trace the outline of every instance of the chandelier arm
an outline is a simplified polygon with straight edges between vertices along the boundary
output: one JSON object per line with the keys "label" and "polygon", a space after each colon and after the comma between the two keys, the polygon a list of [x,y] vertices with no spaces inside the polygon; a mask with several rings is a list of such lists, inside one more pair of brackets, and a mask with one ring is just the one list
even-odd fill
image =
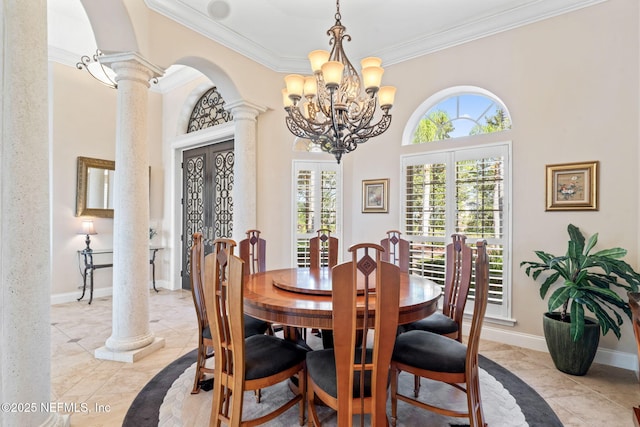
{"label": "chandelier arm", "polygon": [[331,122],[327,120],[323,122],[319,122],[314,120],[310,120],[304,117],[300,110],[296,108],[289,114],[293,121],[301,128],[307,132],[311,132],[311,135],[319,133],[325,133],[331,126]]}
{"label": "chandelier arm", "polygon": [[351,134],[358,138],[356,143],[365,142],[370,138],[378,136],[386,131],[389,127],[391,123],[392,115],[385,113],[376,124],[372,125],[360,130],[358,133]]}
{"label": "chandelier arm", "polygon": [[362,129],[366,128],[372,120],[374,116],[376,110],[377,102],[373,99],[369,99],[365,101],[366,105],[362,110],[361,108],[358,114],[347,114],[346,117],[347,119],[344,124],[349,130],[350,133],[358,133]]}
{"label": "chandelier arm", "polygon": [[285,119],[288,128],[293,134],[299,137],[311,139],[316,139],[318,134],[322,134],[326,133],[331,124],[327,122],[323,123],[315,123],[308,120],[302,115],[298,108],[294,107],[290,107],[287,111],[288,115]]}

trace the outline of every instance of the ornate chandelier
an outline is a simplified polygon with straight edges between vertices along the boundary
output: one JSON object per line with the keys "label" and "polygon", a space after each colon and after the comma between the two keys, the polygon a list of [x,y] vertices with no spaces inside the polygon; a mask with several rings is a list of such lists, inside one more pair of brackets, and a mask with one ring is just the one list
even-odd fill
{"label": "ornate chandelier", "polygon": [[[356,149],[357,145],[383,133],[387,130],[391,122],[389,111],[393,104],[396,88],[391,86],[380,87],[383,71],[380,58],[370,57],[361,60],[362,80],[342,49],[342,40],[351,40],[341,22],[340,6],[337,0],[336,5],[335,24],[326,32],[330,37],[331,52],[323,50],[314,50],[308,55],[314,75],[308,76],[293,74],[285,77],[286,89],[282,89],[284,108],[287,113],[286,122],[288,129],[296,136],[309,139],[320,146],[323,151],[333,154],[339,164],[343,155]],[[376,123],[372,124],[379,103],[382,115]]]}

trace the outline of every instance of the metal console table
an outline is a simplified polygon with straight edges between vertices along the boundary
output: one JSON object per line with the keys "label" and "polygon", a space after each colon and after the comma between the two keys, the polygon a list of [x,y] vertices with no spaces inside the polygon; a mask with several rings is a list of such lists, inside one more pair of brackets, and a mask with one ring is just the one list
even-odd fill
{"label": "metal console table", "polygon": [[[85,295],[87,286],[87,275],[90,274],[90,295],[88,304],[91,304],[93,298],[94,282],[93,276],[96,269],[107,268],[113,267],[113,263],[106,263],[98,264],[94,263],[93,255],[108,254],[113,253],[113,249],[94,250],[90,249],[78,250],[78,254],[83,256],[84,263],[83,276],[83,286],[82,295],[77,300],[79,301],[83,299]],[[149,262],[152,267],[152,282],[154,291],[159,292],[156,287],[155,278],[155,265],[156,255],[158,251],[165,248],[160,247],[149,247],[150,254],[150,258]]]}

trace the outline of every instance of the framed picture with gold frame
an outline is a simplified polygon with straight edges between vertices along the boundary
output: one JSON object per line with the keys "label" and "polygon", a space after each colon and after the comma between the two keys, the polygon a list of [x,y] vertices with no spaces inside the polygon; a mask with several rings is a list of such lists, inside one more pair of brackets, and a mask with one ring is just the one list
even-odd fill
{"label": "framed picture with gold frame", "polygon": [[546,211],[567,211],[590,210],[598,210],[598,185],[599,161],[572,163],[546,165]]}
{"label": "framed picture with gold frame", "polygon": [[388,187],[389,179],[374,179],[370,180],[362,180],[362,213],[388,213]]}

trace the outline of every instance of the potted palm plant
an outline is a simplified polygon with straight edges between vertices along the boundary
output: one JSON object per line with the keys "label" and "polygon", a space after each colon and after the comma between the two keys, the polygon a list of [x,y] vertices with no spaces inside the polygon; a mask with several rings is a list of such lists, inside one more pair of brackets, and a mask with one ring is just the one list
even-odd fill
{"label": "potted palm plant", "polygon": [[[545,338],[552,358],[557,369],[573,375],[584,375],[588,371],[597,350],[601,329],[604,336],[611,330],[620,340],[621,332],[620,328],[624,319],[621,313],[631,319],[631,312],[627,303],[614,289],[620,288],[630,292],[636,292],[640,283],[640,275],[634,271],[632,267],[621,259],[628,253],[623,248],[612,248],[591,253],[598,240],[598,234],[593,234],[585,244],[585,238],[576,225],[568,224],[569,241],[566,254],[562,256],[553,255],[543,251],[534,251],[540,261],[522,261],[520,266],[526,266],[525,273],[536,281],[543,272],[544,280],[540,287],[540,295],[543,300],[552,286],[557,285],[548,300],[548,312],[544,314],[543,323]],[[596,319],[585,316],[585,308],[594,315]]]}

